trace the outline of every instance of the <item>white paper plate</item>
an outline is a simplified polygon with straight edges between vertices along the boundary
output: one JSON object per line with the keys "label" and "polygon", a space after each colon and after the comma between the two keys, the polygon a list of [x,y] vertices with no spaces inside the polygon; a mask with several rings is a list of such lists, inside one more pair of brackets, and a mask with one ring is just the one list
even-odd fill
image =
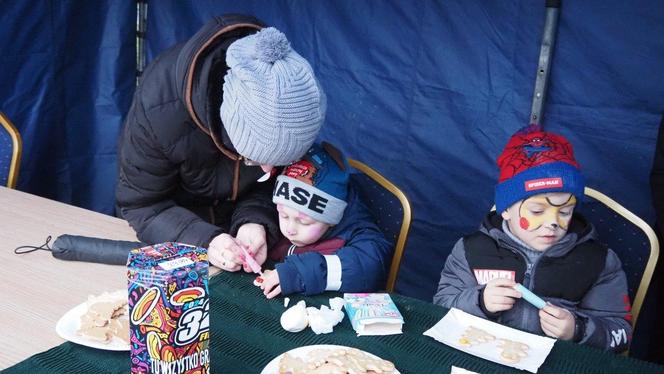
{"label": "white paper plate", "polygon": [[130,351],[130,345],[115,337],[109,343],[103,343],[77,334],[76,332],[80,326],[80,318],[87,310],[86,302],[83,302],[66,313],[58,321],[55,329],[58,335],[64,339],[74,343],[83,345],[98,349],[116,351]]}
{"label": "white paper plate", "polygon": [[[447,345],[478,357],[504,365],[536,373],[547,357],[555,343],[554,339],[529,333],[505,326],[470,314],[452,307],[449,312],[437,323],[422,334],[431,337]],[[499,339],[509,339],[527,344],[530,348],[527,356],[515,363],[508,363],[500,358]],[[470,325],[488,332],[496,337],[494,341],[468,346],[462,346],[459,342],[459,338]]]}
{"label": "white paper plate", "polygon": [[[305,358],[310,351],[317,349],[349,349],[354,347],[341,346],[339,345],[310,345],[293,349],[279,355],[269,362],[262,371],[261,374],[279,374],[279,362],[285,353],[298,358]],[[373,358],[379,359],[381,358],[368,352],[360,350],[364,353]],[[395,369],[393,373],[399,374],[400,372]]]}

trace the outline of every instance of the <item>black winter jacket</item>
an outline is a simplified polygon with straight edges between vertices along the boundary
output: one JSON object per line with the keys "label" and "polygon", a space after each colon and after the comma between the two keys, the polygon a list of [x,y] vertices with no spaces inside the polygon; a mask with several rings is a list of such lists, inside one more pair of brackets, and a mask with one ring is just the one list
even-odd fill
{"label": "black winter jacket", "polygon": [[268,234],[268,246],[278,237],[277,215],[271,197],[274,180],[258,184],[257,179],[264,174],[260,168],[245,166],[225,134],[219,115],[222,96],[223,78],[226,72],[225,51],[233,41],[257,31],[263,26],[257,19],[244,16],[225,16],[214,18],[185,43],[176,45],[162,53],[147,67],[137,89],[121,135],[118,154],[119,180],[116,189],[116,202],[119,215],[129,221],[141,241],[151,244],[168,241],[174,241],[206,247],[213,238],[224,231],[234,235],[242,224],[250,222],[264,225]]}

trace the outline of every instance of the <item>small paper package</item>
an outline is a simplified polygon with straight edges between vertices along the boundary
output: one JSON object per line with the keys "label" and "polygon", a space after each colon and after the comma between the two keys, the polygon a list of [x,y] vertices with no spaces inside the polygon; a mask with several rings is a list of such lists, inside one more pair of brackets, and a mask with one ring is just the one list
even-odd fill
{"label": "small paper package", "polygon": [[384,335],[401,334],[404,321],[402,315],[388,293],[344,293],[345,308],[352,325],[358,336],[371,335]]}

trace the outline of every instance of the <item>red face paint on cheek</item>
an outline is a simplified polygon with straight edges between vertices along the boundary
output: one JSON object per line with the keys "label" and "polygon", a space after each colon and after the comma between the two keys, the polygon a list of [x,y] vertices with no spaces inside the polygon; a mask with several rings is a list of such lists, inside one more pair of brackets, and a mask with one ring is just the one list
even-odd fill
{"label": "red face paint on cheek", "polygon": [[530,224],[528,220],[524,217],[521,217],[519,223],[521,228],[525,230],[527,230]]}
{"label": "red face paint on cheek", "polygon": [[313,235],[317,236],[321,234],[324,229],[327,229],[324,227],[314,227],[310,232],[311,235]]}

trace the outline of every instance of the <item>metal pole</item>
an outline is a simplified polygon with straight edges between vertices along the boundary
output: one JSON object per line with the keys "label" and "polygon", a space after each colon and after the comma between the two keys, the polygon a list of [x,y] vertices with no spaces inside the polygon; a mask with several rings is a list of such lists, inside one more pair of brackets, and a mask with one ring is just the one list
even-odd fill
{"label": "metal pole", "polygon": [[145,55],[145,41],[147,22],[147,6],[148,8],[147,0],[137,0],[136,3],[137,9],[136,32],[136,83],[137,85],[144,70],[146,58]]}
{"label": "metal pole", "polygon": [[542,124],[543,107],[548,86],[548,80],[550,69],[551,59],[553,52],[561,3],[561,0],[546,0],[546,17],[542,39],[535,85],[531,110],[530,121],[531,124]]}

